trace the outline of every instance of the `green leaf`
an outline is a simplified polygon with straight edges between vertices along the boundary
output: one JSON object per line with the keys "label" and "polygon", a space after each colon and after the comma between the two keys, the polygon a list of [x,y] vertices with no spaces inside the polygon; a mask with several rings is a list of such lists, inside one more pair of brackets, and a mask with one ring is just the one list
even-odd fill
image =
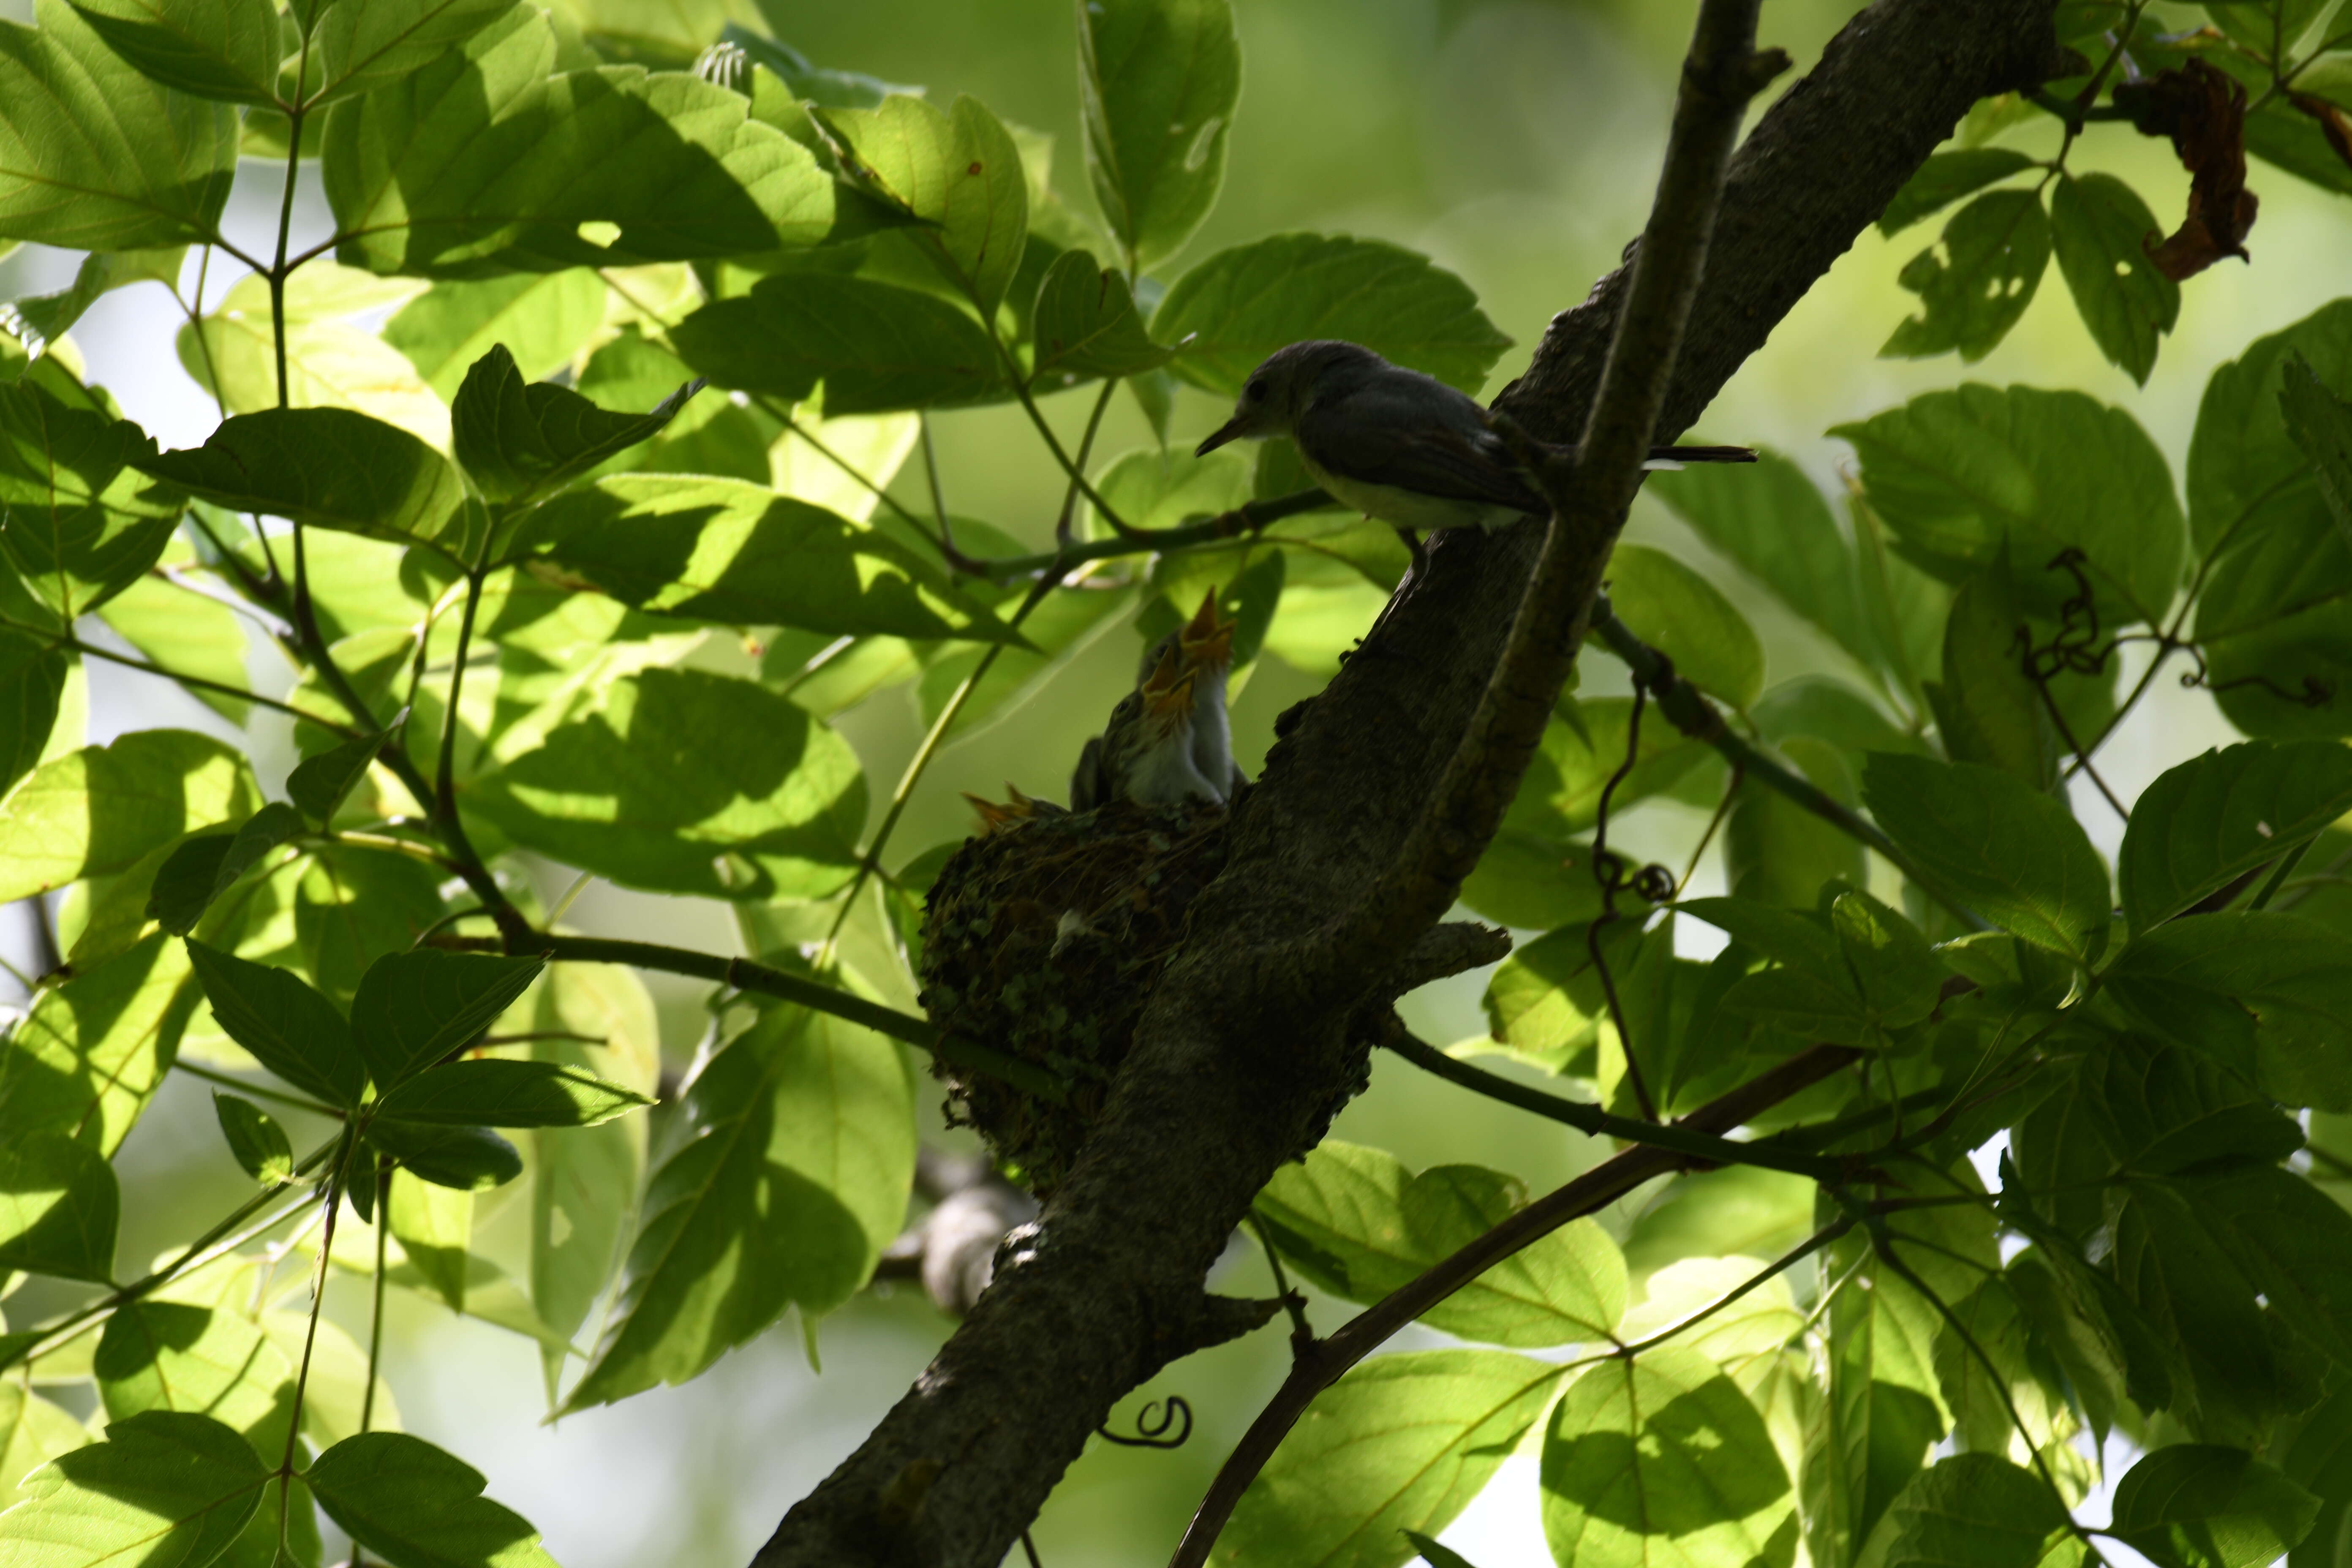
{"label": "green leaf", "polygon": [[1774,1258],[1801,1241],[1812,1228],[1814,1187],[1807,1178],[1751,1166],[1729,1166],[1674,1178],[1635,1221],[1623,1244],[1628,1268],[1637,1279],[1681,1259],[1728,1257]]}
{"label": "green leaf", "polygon": [[[617,1266],[635,1207],[646,1155],[647,1118],[628,1117],[586,1130],[558,1129],[534,1133],[530,1230],[530,1298],[546,1327],[567,1339],[585,1322]],[[635,971],[623,966],[566,963],[551,967],[541,984],[509,1017],[535,1032],[561,1032],[583,1038],[541,1038],[527,1046],[533,1059],[586,1071],[649,1097],[656,1093],[661,1064],[659,1031],[652,997]],[[557,1352],[542,1356],[552,1405],[565,1358]]]}
{"label": "green leaf", "polygon": [[740,900],[823,897],[845,882],[856,860],[856,838],[866,810],[864,771],[845,741],[786,699],[751,683],[694,670],[649,669],[609,683],[580,717],[465,791],[464,804],[519,843],[632,888]]}
{"label": "green leaf", "polygon": [[[99,614],[105,623],[152,661],[178,672],[215,681],[233,689],[243,689],[249,681],[247,619],[221,601],[150,571],[108,599]],[[243,724],[254,706],[248,700],[226,692],[189,687],[188,693],[236,724]]]}
{"label": "green leaf", "polygon": [[968,314],[937,296],[863,278],[798,271],[763,279],[743,296],[706,303],[671,331],[671,344],[693,368],[721,386],[800,401],[823,383],[828,416],[986,402],[1005,395],[1004,365],[984,330]]}
{"label": "green leaf", "polygon": [[1081,96],[1088,171],[1099,208],[1136,267],[1147,267],[1179,250],[1207,216],[1222,185],[1228,134],[1240,89],[1241,60],[1230,0],[1107,0],[1078,12]]}
{"label": "green leaf", "polygon": [[1633,771],[1618,783],[1610,797],[1613,810],[1622,811],[1637,801],[1671,789],[1713,753],[1665,725],[1651,722],[1642,725],[1638,749],[1629,745],[1632,713],[1630,699],[1604,698],[1562,701],[1561,714],[1549,725],[1505,820],[1511,826],[1579,833],[1590,829],[1597,820],[1601,794],[1632,752],[1637,758]]}
{"label": "green leaf", "polygon": [[322,827],[330,824],[342,802],[365,775],[393,733],[387,730],[347,742],[304,760],[289,775],[286,787],[289,797],[310,821]]}
{"label": "green leaf", "polygon": [[1789,458],[1765,450],[1754,465],[1698,465],[1650,476],[1646,487],[1715,548],[1764,584],[1787,608],[1813,624],[1866,669],[1875,668],[1879,658],[1862,611],[1853,552],[1812,480]]}
{"label": "green leaf", "polygon": [[[423,949],[386,953],[370,965],[360,983],[352,1010],[352,1034],[373,1082],[387,1100],[399,1085],[473,1044],[540,973],[545,962],[537,956],[511,958]],[[485,1088],[486,1099],[499,1098]]]}
{"label": "green leaf", "polygon": [[1906,918],[1864,892],[1854,890],[1840,894],[1830,906],[1831,926],[1838,939],[1847,966],[1863,997],[1867,1016],[1877,1030],[1899,1029],[1922,1021],[1940,1002],[1940,991],[1950,972],[1935,955],[1923,934]]}
{"label": "green leaf", "polygon": [[2122,910],[2133,932],[2147,931],[2256,868],[2288,853],[2352,810],[2352,751],[2334,742],[2303,742],[2274,743],[2255,742],[2203,753],[2164,773],[2136,800],[2117,862]]}
{"label": "green leaf", "polygon": [[2144,201],[2123,181],[2105,173],[2061,176],[2052,199],[2051,217],[2056,258],[2084,324],[2106,358],[2144,385],[2157,356],[2158,337],[2171,331],[2179,314],[2179,287],[2155,267],[2141,241],[2149,234],[2163,232]]}
{"label": "green leaf", "polygon": [[591,588],[645,613],[740,626],[788,626],[836,636],[867,634],[1017,643],[1021,635],[950,583],[941,569],[887,534],[742,480],[614,475],[553,500],[538,510],[511,548],[535,572],[567,586]]}
{"label": "green leaf", "polygon": [[1891,200],[1876,222],[1882,235],[1891,236],[1982,187],[2034,165],[2033,160],[2021,153],[2006,148],[1971,148],[1931,154]]}
{"label": "green leaf", "polygon": [[264,1187],[274,1187],[291,1180],[294,1161],[290,1142],[276,1121],[248,1100],[215,1090],[214,1101],[217,1121],[234,1156],[248,1175]]}
{"label": "green leaf", "polygon": [[2320,1509],[2320,1501],[2282,1472],[2239,1448],[2183,1443],[2147,1453],[2124,1477],[2115,1494],[2111,1533],[2162,1568],[2266,1568],[2304,1540]]}
{"label": "green leaf", "polygon": [[326,999],[289,970],[252,963],[192,940],[186,943],[188,956],[221,1028],[273,1074],[332,1106],[358,1107],[365,1088],[368,1065],[341,1015]]}
{"label": "green leaf", "polygon": [[914,1160],[914,1084],[899,1047],[865,1030],[796,1007],[778,1006],[708,1061],[687,1089],[677,1152],[651,1177],[615,1309],[595,1362],[565,1402],[568,1411],[615,1401],[660,1383],[686,1383],[796,1303],[807,1321],[840,1305],[860,1288],[902,1223]]}
{"label": "green leaf", "polygon": [[367,1139],[422,1181],[462,1191],[478,1191],[499,1186],[522,1173],[521,1155],[510,1142],[484,1127],[444,1127],[382,1120],[370,1125]]}
{"label": "green leaf", "polygon": [[294,1412],[295,1368],[247,1317],[228,1309],[152,1300],[126,1303],[109,1319],[92,1361],[92,1371],[110,1419],[119,1422],[148,1410],[169,1410],[207,1415],[239,1433],[258,1448],[281,1453]]}
{"label": "green leaf", "polygon": [[73,664],[65,651],[30,634],[0,627],[0,797],[39,763],[55,731],[62,699]]}
{"label": "green leaf", "polygon": [[0,1268],[103,1283],[110,1281],[120,1205],[114,1171],[94,1149],[60,1133],[37,1131],[0,1144]]}
{"label": "green leaf", "polygon": [[2135,419],[2077,393],[1971,384],[1921,396],[1864,422],[1833,428],[1857,449],[1869,501],[1915,563],[1949,581],[2009,562],[2021,609],[2054,618],[2061,603],[2075,593],[2071,575],[2044,568],[2063,549],[2080,549],[2099,599],[2116,619],[2158,620],[2174,598],[2182,562],[2181,518],[2165,458]]}
{"label": "green leaf", "polygon": [[510,350],[525,382],[539,382],[570,363],[604,325],[607,294],[605,282],[595,271],[584,268],[541,273],[515,273],[473,280],[443,280],[412,300],[383,324],[382,340],[406,356],[430,388],[446,401],[454,400],[469,367],[497,344]]}
{"label": "green leaf", "polygon": [[1886,1568],[2033,1568],[2042,1561],[2053,1535],[2067,1528],[2065,1510],[2040,1478],[2002,1458],[1969,1452],[1943,1459],[1916,1479],[1889,1506],[1882,1563]]}
{"label": "green leaf", "polygon": [[508,16],[511,7],[501,0],[325,0],[310,8],[307,64],[299,89],[303,100],[313,108],[374,90],[429,65],[491,23]]}
{"label": "green leaf", "polygon": [[499,343],[469,369],[453,406],[453,436],[457,461],[487,499],[513,505],[558,489],[590,468],[656,435],[702,384],[689,381],[643,416],[608,412],[570,388],[545,383],[526,384],[509,351]]}
{"label": "green leaf", "polygon": [[[1867,876],[1862,845],[1841,826],[1829,822],[1756,777],[1740,781],[1725,827],[1725,867],[1729,890],[1738,897],[1797,909],[1814,909],[1824,883],[1834,880],[1858,886]],[[1774,748],[1786,763],[1833,800],[1851,808],[1858,801],[1844,747],[1808,734],[1792,734],[1780,740]]]}
{"label": "green leaf", "polygon": [[2178,918],[2134,937],[2106,973],[2109,991],[2143,1027],[2213,1062],[2291,1105],[2352,1110],[2352,940],[2297,915],[2273,910],[2234,910]]}
{"label": "green leaf", "polygon": [[2041,693],[2025,671],[2026,647],[2032,635],[2000,574],[1986,574],[1969,578],[1953,598],[1944,631],[1941,680],[1927,687],[1946,752],[1952,761],[1998,767],[2038,792],[2050,793],[2059,781],[2060,741]]}
{"label": "green leaf", "polygon": [[2352,539],[2352,403],[2328,390],[2302,356],[2294,355],[2284,366],[2280,396],[2282,411],[2291,437],[2313,465],[2318,489],[2338,527],[2347,539]]}
{"label": "green leaf", "polygon": [[1651,1538],[1669,1538],[1675,1561],[1697,1568],[1788,1568],[1799,1542],[1792,1487],[1761,1418],[1740,1388],[1696,1351],[1669,1344],[1633,1360],[1607,1360],[1577,1377],[1554,1410],[1542,1442],[1541,1477],[1543,1525],[1556,1563],[1585,1568],[1639,1568],[1652,1561]]}
{"label": "green leaf", "polygon": [[142,576],[163,551],[184,502],[169,487],[152,483],[135,467],[153,458],[153,443],[135,426],[93,409],[71,407],[36,385],[0,384],[0,551],[46,606],[66,623],[96,608]]}
{"label": "green leaf", "polygon": [[178,730],[147,730],[127,733],[110,746],[84,748],[47,763],[0,800],[0,900],[14,900],[84,879],[124,871],[190,830],[219,822],[238,809],[249,788],[243,756],[213,738]]}
{"label": "green leaf", "polygon": [[141,461],[140,468],[227,508],[271,515],[399,543],[427,543],[461,559],[478,542],[481,524],[454,465],[408,432],[350,409],[318,407],[237,415],[220,425],[200,447],[170,451]]}
{"label": "green leaf", "polygon": [[0,1498],[16,1499],[18,1485],[35,1468],[90,1443],[90,1430],[58,1405],[12,1380],[0,1384]]}
{"label": "green leaf", "polygon": [[1540,1413],[1562,1377],[1561,1368],[1493,1350],[1441,1350],[1383,1355],[1360,1363],[1320,1394],[1244,1493],[1220,1542],[1219,1554],[1237,1563],[1317,1564],[1324,1568],[1392,1568],[1405,1558],[1401,1531],[1442,1531],[1485,1486]]}
{"label": "green leaf", "polygon": [[1401,1531],[1431,1568],[1476,1568],[1467,1559],[1423,1532],[1407,1529]]}
{"label": "green leaf", "polygon": [[1880,752],[1868,756],[1864,776],[1864,797],[1884,830],[1945,888],[2003,930],[2088,964],[2105,943],[2110,910],[2106,868],[2063,801],[2040,794],[2004,772],[1975,764],[1945,764],[1923,758]]}
{"label": "green leaf", "polygon": [[66,1134],[105,1157],[112,1157],[175,1058],[178,1042],[197,1000],[184,956],[172,941],[159,932],[86,973],[40,992],[0,1052],[0,1142],[38,1131]]}
{"label": "green leaf", "polygon": [[1384,242],[1290,233],[1219,252],[1202,260],[1172,286],[1151,316],[1152,336],[1177,350],[1169,368],[1180,377],[1214,394],[1237,395],[1249,373],[1274,350],[1304,339],[1334,338],[1357,342],[1397,363],[1475,394],[1510,340],[1487,321],[1467,284],[1417,253]]}
{"label": "green leaf", "polygon": [[845,153],[843,166],[862,188],[878,193],[890,205],[919,220],[921,243],[954,287],[975,303],[985,320],[993,316],[1020,262],[1028,230],[1027,185],[1018,149],[1003,124],[977,100],[960,94],[947,113],[918,96],[888,96],[873,110],[834,109],[814,115]]}
{"label": "green leaf", "polygon": [[146,911],[172,933],[184,936],[190,933],[211,904],[269,852],[302,830],[302,819],[293,807],[278,801],[266,805],[233,832],[200,835],[184,840],[165,858],[155,876]]}
{"label": "green leaf", "polygon": [[[2352,1497],[2352,1453],[2347,1453],[2347,1410],[2352,1410],[2352,1390],[2340,1390],[2326,1398],[2305,1422],[2279,1462],[2288,1477],[2320,1499],[2321,1506],[2311,1529],[2288,1556],[2291,1568],[2321,1568],[2334,1562],[2335,1545],[2347,1502]],[[5,1480],[5,1469],[0,1469],[0,1481]]]}
{"label": "green leaf", "polygon": [[19,1506],[0,1516],[0,1549],[16,1541],[46,1568],[115,1568],[136,1563],[209,1563],[236,1541],[258,1508],[271,1472],[244,1436],[207,1415],[153,1409],[110,1424],[104,1440],[59,1456],[23,1483]]}
{"label": "green leaf", "polygon": [[[357,412],[406,432],[436,449],[449,444],[449,416],[442,401],[425,386],[409,362],[371,332],[345,321],[292,319],[283,328],[288,409],[336,408]],[[177,356],[187,374],[232,415],[255,415],[279,410],[278,330],[265,302],[247,310],[234,310],[235,290],[220,310],[182,327],[174,339]]]}
{"label": "green leaf", "polygon": [[1084,379],[1124,377],[1154,369],[1167,362],[1172,351],[1153,342],[1148,335],[1122,275],[1114,269],[1099,268],[1092,255],[1073,249],[1058,257],[1042,281],[1034,310],[1033,383],[1045,387],[1070,386]]}
{"label": "green leaf", "polygon": [[226,105],[179,97],[140,73],[106,46],[78,14],[57,0],[41,0],[35,9],[38,29],[0,22],[0,240],[30,239],[58,247],[108,251],[163,247],[210,237],[226,201],[237,152],[237,115]]}
{"label": "green leaf", "polygon": [[281,29],[271,0],[75,0],[74,9],[121,57],[153,82],[196,97],[266,106],[275,105]]}
{"label": "green leaf", "polygon": [[84,257],[68,289],[44,296],[19,299],[11,306],[16,319],[11,330],[25,344],[52,343],[63,337],[104,294],[132,283],[152,279],[175,289],[187,247],[184,245],[114,252],[94,252]]}
{"label": "green leaf", "polygon": [[396,1568],[555,1568],[534,1529],[520,1516],[483,1496],[485,1478],[464,1462],[421,1439],[401,1433],[370,1432],[344,1439],[320,1454],[304,1475],[320,1505],[352,1537]]}
{"label": "green leaf", "polygon": [[381,1222],[385,1224],[421,1278],[455,1312],[466,1312],[471,1262],[469,1252],[475,1205],[471,1190],[425,1182],[407,1171],[394,1172]]}
{"label": "green leaf", "polygon": [[1958,349],[1968,363],[1979,360],[2002,340],[2031,303],[2048,262],[2051,249],[2050,224],[2036,191],[1999,191],[1977,197],[1948,222],[1938,244],[1915,257],[1897,276],[1903,287],[1921,296],[1921,312],[1899,324],[1880,352],[1882,357],[1927,357]]}
{"label": "green leaf", "polygon": [[346,845],[318,846],[302,868],[293,892],[294,937],[304,967],[322,992],[339,1004],[347,1004],[355,994],[365,969],[381,954],[406,949],[446,911],[438,889],[445,875],[436,863],[406,854]]}
{"label": "green leaf", "polygon": [[[321,178],[341,237],[338,260],[375,272],[451,278],[483,277],[497,269],[547,271],[773,251],[818,242],[834,226],[835,185],[807,149],[750,116],[750,100],[692,76],[617,66],[551,75],[557,39],[544,13],[503,5],[486,27],[352,99],[328,119],[321,142]],[[343,0],[350,12],[374,8]]]}
{"label": "green leaf", "polygon": [[1646,642],[1672,656],[1677,671],[1733,708],[1746,710],[1763,689],[1765,658],[1761,644],[1739,610],[1704,577],[1665,552],[1639,545],[1621,544],[1612,552],[1608,567],[1610,602],[1622,620]]}
{"label": "green leaf", "polygon": [[378,1102],[377,1114],[405,1121],[441,1125],[485,1125],[498,1127],[591,1127],[653,1101],[632,1090],[599,1079],[583,1071],[548,1061],[490,1059],[455,1062],[430,1069],[400,1084]]}
{"label": "green leaf", "polygon": [[[1441,1165],[1416,1175],[1383,1151],[1328,1139],[1297,1165],[1284,1165],[1255,1201],[1255,1211],[1309,1279],[1349,1299],[1370,1303],[1397,1289],[1508,1216],[1525,1202],[1524,1189],[1512,1178],[1474,1165]],[[1625,1311],[1627,1284],[1623,1262],[1604,1232],[1591,1221],[1578,1221],[1535,1242],[1424,1315],[1430,1325],[1486,1342],[1529,1348],[1604,1338]]]}
{"label": "green leaf", "polygon": [[1506,825],[1496,833],[1457,896],[1466,908],[1496,923],[1528,930],[1549,930],[1588,921],[1601,912],[1600,885],[1589,874],[1590,841],[1555,833]]}

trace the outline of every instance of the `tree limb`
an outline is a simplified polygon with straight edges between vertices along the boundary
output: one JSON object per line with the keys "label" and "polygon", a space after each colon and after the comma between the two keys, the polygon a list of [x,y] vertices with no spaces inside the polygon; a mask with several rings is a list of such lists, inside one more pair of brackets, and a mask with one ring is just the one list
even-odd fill
{"label": "tree limb", "polygon": [[[1355,910],[1400,852],[1477,709],[1541,542],[1538,530],[1523,526],[1492,537],[1448,533],[1370,646],[1292,723],[1232,824],[1227,870],[1193,902],[1188,941],[1161,976],[1094,1138],[961,1328],[855,1454],[790,1512],[756,1559],[761,1568],[854,1568],[864,1563],[994,1568],[1118,1397],[1152,1375],[1199,1316],[1202,1279],[1270,1173],[1315,1141],[1367,1069],[1357,997],[1311,1006],[1301,998],[1296,938]],[[1980,96],[2040,80],[2056,56],[2049,0],[1879,0],[1832,40],[1820,66],[1771,107],[1732,163],[1705,275],[1655,437],[1683,430]],[[1568,441],[1580,434],[1627,281],[1622,270],[1551,324],[1530,368],[1499,405],[1539,437]]]}

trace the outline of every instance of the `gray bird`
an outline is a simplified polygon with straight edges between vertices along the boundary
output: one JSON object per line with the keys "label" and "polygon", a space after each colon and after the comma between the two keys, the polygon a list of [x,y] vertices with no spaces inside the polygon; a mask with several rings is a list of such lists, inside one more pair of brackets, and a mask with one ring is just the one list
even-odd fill
{"label": "gray bird", "polygon": [[1150,807],[1185,803],[1223,804],[1231,794],[1231,773],[1213,779],[1202,771],[1194,752],[1199,709],[1203,693],[1199,670],[1187,665],[1179,650],[1179,639],[1173,636],[1154,646],[1160,655],[1150,674],[1114,708],[1105,733],[1087,742],[1072,781],[1073,810],[1087,811],[1123,798]]}
{"label": "gray bird", "polygon": [[[1339,340],[1293,342],[1266,357],[1245,382],[1232,418],[1195,448],[1201,456],[1236,439],[1290,435],[1311,478],[1337,500],[1405,531],[1476,526],[1492,529],[1549,510],[1475,399],[1425,374],[1396,365],[1360,345]],[[1753,462],[1757,454],[1745,447],[1664,446],[1651,449],[1650,467],[1690,462]],[[1420,546],[1408,531],[1407,542],[1419,563]]]}

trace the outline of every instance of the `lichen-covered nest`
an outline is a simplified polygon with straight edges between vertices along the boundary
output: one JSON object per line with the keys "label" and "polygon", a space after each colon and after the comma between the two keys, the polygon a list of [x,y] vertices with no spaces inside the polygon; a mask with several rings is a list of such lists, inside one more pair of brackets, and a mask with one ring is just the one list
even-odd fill
{"label": "lichen-covered nest", "polygon": [[1030,1094],[993,1076],[933,1057],[932,1071],[950,1086],[950,1116],[978,1128],[1007,1171],[1042,1194],[1060,1181],[1097,1119],[1159,973],[1181,941],[1190,903],[1224,865],[1227,812],[1215,805],[1146,808],[1122,801],[1089,813],[1045,815],[1009,824],[966,842],[942,868],[927,900],[920,966],[922,1004],[953,1057],[957,1044],[978,1046],[1042,1068],[1070,1087],[1061,1103]]}

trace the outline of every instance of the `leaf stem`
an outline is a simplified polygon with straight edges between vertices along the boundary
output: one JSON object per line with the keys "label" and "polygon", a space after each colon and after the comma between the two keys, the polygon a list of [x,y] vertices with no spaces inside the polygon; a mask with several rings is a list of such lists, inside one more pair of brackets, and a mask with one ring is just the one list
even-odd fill
{"label": "leaf stem", "polygon": [[[439,750],[433,806],[436,824],[456,821],[457,812],[454,776],[456,741],[459,727],[462,686],[485,574],[478,567],[467,573],[467,590],[455,654],[450,668],[449,686]],[[420,640],[420,650],[429,637]]]}
{"label": "leaf stem", "polygon": [[345,1117],[344,1110],[298,1095],[256,1084],[184,1058],[175,1058],[172,1064],[174,1069],[257,1098],[273,1100],[311,1113],[339,1121]]}

